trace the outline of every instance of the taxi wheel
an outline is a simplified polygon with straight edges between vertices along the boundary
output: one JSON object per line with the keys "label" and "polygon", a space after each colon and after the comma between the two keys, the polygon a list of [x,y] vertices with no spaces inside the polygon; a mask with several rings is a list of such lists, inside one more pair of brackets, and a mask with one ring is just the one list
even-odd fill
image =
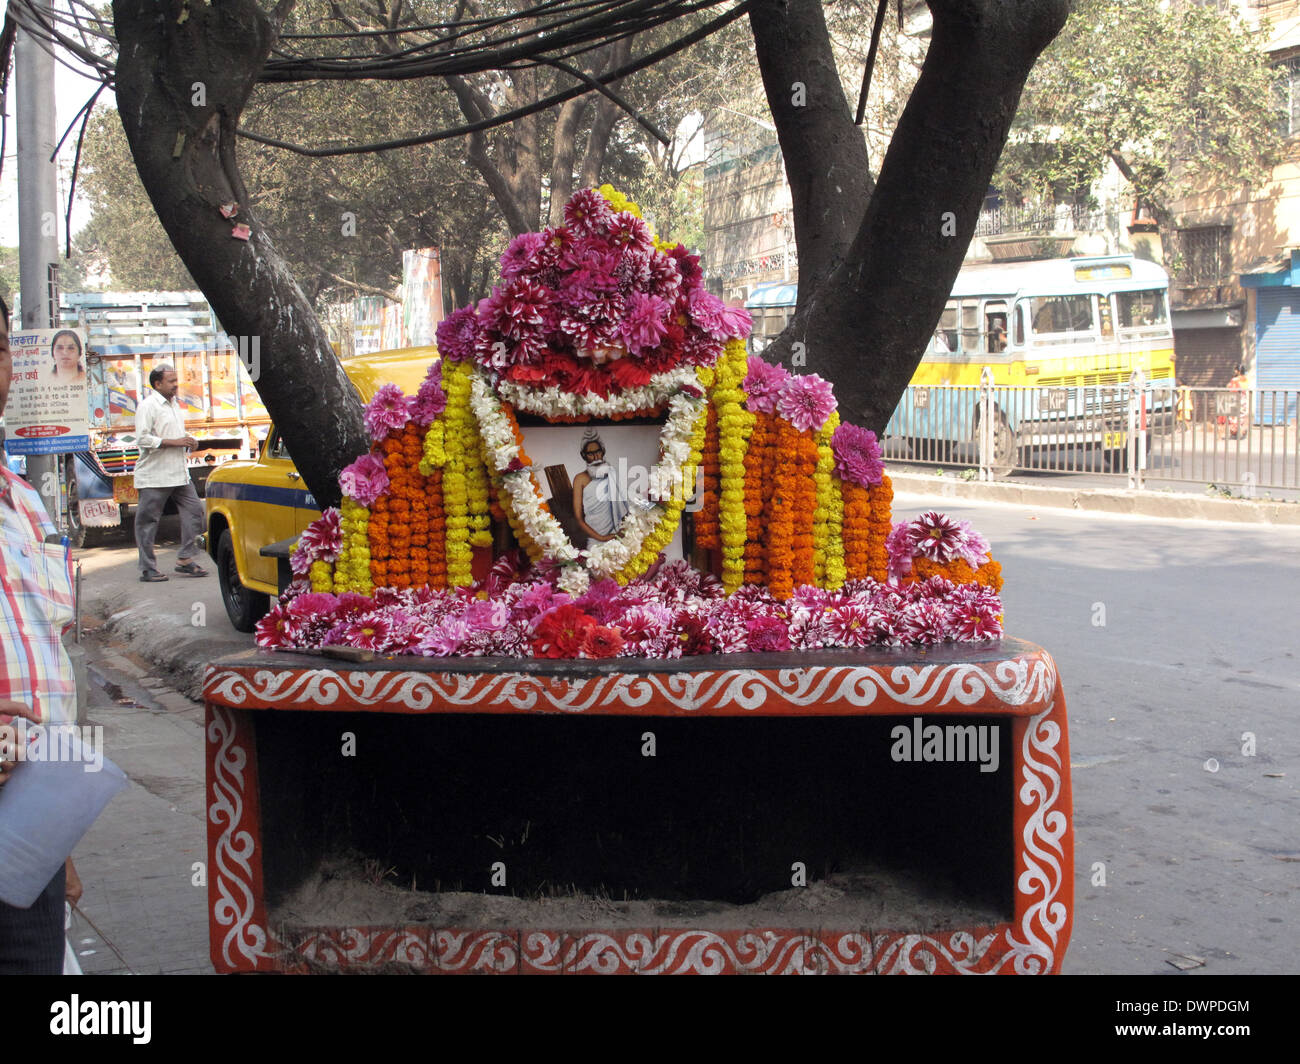
{"label": "taxi wheel", "polygon": [[269,595],[244,588],[239,578],[231,534],[228,529],[223,531],[218,545],[216,557],[219,584],[223,603],[233,627],[240,632],[252,632],[257,622],[270,610]]}

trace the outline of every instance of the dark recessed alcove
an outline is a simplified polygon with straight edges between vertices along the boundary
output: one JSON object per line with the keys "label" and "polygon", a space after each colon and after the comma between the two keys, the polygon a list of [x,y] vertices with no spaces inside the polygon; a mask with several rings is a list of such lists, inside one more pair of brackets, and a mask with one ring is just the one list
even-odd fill
{"label": "dark recessed alcove", "polygon": [[[416,884],[420,891],[463,891],[531,897],[574,891],[602,898],[745,903],[792,886],[792,864],[802,861],[810,884],[833,874],[883,871],[1011,917],[1013,878],[1012,720],[1007,717],[927,716],[926,723],[999,726],[998,771],[981,773],[978,763],[910,763],[891,760],[892,729],[910,717],[657,717],[536,715],[311,713],[278,711],[255,712],[266,892],[271,907],[330,862],[344,857],[388,883]],[[494,862],[505,863],[506,886],[491,885]],[[654,734],[655,757],[643,756],[646,732]],[[355,736],[355,756],[344,756],[345,732]]]}

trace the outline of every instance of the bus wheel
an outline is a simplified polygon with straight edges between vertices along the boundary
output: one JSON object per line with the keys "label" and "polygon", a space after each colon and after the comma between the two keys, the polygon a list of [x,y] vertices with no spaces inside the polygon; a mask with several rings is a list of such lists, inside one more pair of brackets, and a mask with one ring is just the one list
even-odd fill
{"label": "bus wheel", "polygon": [[1017,450],[1016,437],[1006,420],[1005,415],[999,413],[993,434],[993,454],[990,468],[994,476],[1001,478],[1009,475],[1017,466]]}

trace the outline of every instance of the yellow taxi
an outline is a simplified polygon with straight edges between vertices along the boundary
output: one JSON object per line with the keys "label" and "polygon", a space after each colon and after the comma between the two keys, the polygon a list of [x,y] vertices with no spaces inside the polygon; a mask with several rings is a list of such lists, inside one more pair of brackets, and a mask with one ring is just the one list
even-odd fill
{"label": "yellow taxi", "polygon": [[[278,594],[277,559],[260,555],[262,548],[299,535],[321,512],[299,473],[280,435],[273,424],[255,461],[227,461],[212,472],[206,483],[206,546],[215,562],[224,605],[232,623],[238,631],[250,632],[269,607],[270,599]],[[384,383],[396,383],[407,395],[414,395],[437,356],[436,348],[428,346],[375,353],[343,360],[343,368],[366,403]]]}

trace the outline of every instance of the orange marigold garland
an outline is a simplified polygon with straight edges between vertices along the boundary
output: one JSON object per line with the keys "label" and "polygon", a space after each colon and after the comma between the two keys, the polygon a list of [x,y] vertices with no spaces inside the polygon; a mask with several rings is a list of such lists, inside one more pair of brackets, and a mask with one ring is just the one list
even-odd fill
{"label": "orange marigold garland", "polygon": [[841,483],[844,509],[842,534],[847,575],[849,580],[861,580],[870,575],[871,563],[870,551],[871,545],[871,525],[872,509],[869,491],[860,485],[846,480]]}
{"label": "orange marigold garland", "polygon": [[802,465],[797,430],[784,419],[776,418],[774,424],[775,445],[767,448],[773,452],[774,488],[766,523],[767,539],[766,548],[767,584],[772,595],[779,600],[789,599],[794,589],[796,511],[802,500],[802,488],[799,482],[802,472]]}
{"label": "orange marigold garland", "polygon": [[745,476],[745,492],[744,501],[746,517],[745,571],[744,582],[748,584],[761,584],[769,571],[765,530],[772,514],[764,511],[773,491],[773,436],[777,422],[772,414],[756,413],[748,448],[744,456]]}
{"label": "orange marigold garland", "polygon": [[880,484],[872,485],[869,490],[870,507],[867,527],[868,553],[866,575],[880,582],[886,582],[889,574],[889,558],[886,543],[891,530],[893,489],[889,477],[884,475]]}
{"label": "orange marigold garland", "polygon": [[711,403],[708,408],[704,451],[701,464],[703,484],[697,511],[695,515],[695,538],[697,546],[704,549],[716,549],[721,546],[720,533],[720,462],[717,412]]}
{"label": "orange marigold garland", "polygon": [[818,461],[817,443],[810,433],[790,426],[788,430],[783,427],[782,440],[789,440],[795,455],[793,469],[794,507],[792,513],[792,552],[791,573],[794,586],[818,584],[815,553],[815,525],[817,506],[816,482],[815,478]]}

